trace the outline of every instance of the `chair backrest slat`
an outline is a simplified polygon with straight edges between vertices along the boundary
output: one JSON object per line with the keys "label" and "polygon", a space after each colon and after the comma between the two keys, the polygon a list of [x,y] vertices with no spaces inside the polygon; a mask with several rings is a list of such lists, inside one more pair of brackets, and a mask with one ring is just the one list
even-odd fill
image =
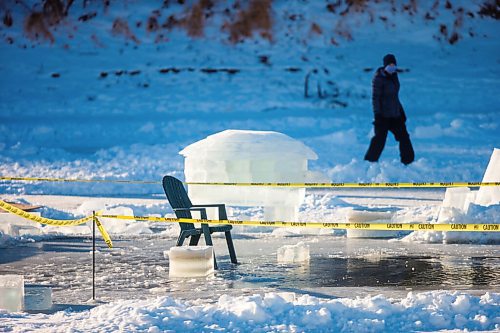
{"label": "chair backrest slat", "polygon": [[[183,183],[175,177],[168,175],[164,177],[162,182],[165,193],[169,202],[171,206],[174,211],[177,218],[192,218],[191,212],[187,211],[175,211],[175,209],[182,208],[191,208],[192,204],[183,185]],[[181,230],[189,230],[195,228],[193,223],[179,223]]]}

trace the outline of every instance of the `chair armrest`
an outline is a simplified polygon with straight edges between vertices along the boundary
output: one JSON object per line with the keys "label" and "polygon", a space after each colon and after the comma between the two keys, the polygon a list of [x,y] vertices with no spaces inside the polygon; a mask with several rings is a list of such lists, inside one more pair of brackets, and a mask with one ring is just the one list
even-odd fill
{"label": "chair armrest", "polygon": [[225,204],[199,204],[195,205],[192,205],[192,207],[218,207],[218,216],[219,220],[227,220],[227,212],[226,214]]}
{"label": "chair armrest", "polygon": [[197,205],[192,205],[192,207],[222,207],[220,206],[225,207],[225,204],[195,204]]}
{"label": "chair armrest", "polygon": [[192,208],[178,208],[172,209],[175,211],[173,212],[180,211],[199,211],[201,216],[201,219],[207,219],[207,215],[206,210],[205,208],[196,208],[190,207]]}

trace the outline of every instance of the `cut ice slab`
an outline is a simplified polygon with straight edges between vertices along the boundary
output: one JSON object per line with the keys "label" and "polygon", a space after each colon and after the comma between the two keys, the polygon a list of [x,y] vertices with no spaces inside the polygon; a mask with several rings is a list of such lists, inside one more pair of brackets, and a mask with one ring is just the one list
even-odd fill
{"label": "cut ice slab", "polygon": [[279,248],[277,252],[277,261],[280,263],[309,262],[310,258],[310,254],[309,245],[307,245],[303,242],[300,242],[295,245],[286,245]]}
{"label": "cut ice slab", "polygon": [[201,277],[206,276],[214,272],[214,261],[213,246],[177,246],[172,248],[164,254],[169,256],[169,277]]}
{"label": "cut ice slab", "polygon": [[[461,211],[467,211],[469,203],[467,199],[471,192],[468,187],[463,187],[459,188],[447,188],[445,194],[444,201],[443,199],[442,207],[447,207],[459,209]],[[467,201],[467,208],[465,206]]]}
{"label": "cut ice slab", "polygon": [[18,312],[23,310],[24,304],[24,275],[0,275],[0,309],[4,309],[10,312]]}
{"label": "cut ice slab", "polygon": [[34,311],[47,310],[51,309],[53,304],[52,301],[52,288],[47,286],[29,286],[29,285],[25,287],[24,309],[28,311]]}
{"label": "cut ice slab", "polygon": [[[475,202],[477,205],[487,206],[500,204],[500,186],[491,186],[487,187],[483,186],[478,191]],[[493,151],[482,181],[485,182],[500,182],[500,149],[496,148]]]}

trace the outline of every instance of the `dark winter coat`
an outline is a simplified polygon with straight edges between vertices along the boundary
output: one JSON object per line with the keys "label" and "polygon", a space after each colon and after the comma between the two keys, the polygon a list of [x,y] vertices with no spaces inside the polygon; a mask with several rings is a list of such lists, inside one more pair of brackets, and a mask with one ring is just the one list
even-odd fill
{"label": "dark winter coat", "polygon": [[402,118],[406,121],[406,117],[398,96],[400,85],[397,73],[391,74],[385,72],[383,67],[380,67],[376,72],[372,82],[372,101],[375,118],[383,117],[384,118]]}

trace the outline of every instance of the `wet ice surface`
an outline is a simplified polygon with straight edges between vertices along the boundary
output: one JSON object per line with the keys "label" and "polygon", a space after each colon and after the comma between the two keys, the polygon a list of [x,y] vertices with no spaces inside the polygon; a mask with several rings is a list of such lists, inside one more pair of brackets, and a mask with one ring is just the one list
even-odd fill
{"label": "wet ice surface", "polygon": [[[324,236],[276,237],[260,234],[255,236],[236,236],[235,244],[239,265],[231,265],[224,239],[215,238],[215,247],[219,268],[213,277],[203,278],[169,279],[168,274],[169,261],[162,253],[176,243],[172,238],[149,237],[114,239],[115,249],[107,249],[102,241],[98,242],[96,285],[97,300],[106,302],[121,299],[139,299],[167,295],[183,299],[207,298],[216,300],[220,294],[243,295],[276,290],[310,294],[321,297],[350,297],[372,294],[404,295],[411,290],[457,289],[475,293],[500,290],[500,247],[493,245],[472,245],[418,244],[370,239],[348,239],[344,237]],[[24,274],[26,284],[51,285],[53,289],[53,301],[57,304],[83,304],[91,298],[91,240],[87,238],[65,238],[45,241],[20,247],[2,249],[0,256],[0,274]],[[302,241],[310,246],[310,261],[302,263],[277,264],[277,249],[284,245],[292,245]]]}

